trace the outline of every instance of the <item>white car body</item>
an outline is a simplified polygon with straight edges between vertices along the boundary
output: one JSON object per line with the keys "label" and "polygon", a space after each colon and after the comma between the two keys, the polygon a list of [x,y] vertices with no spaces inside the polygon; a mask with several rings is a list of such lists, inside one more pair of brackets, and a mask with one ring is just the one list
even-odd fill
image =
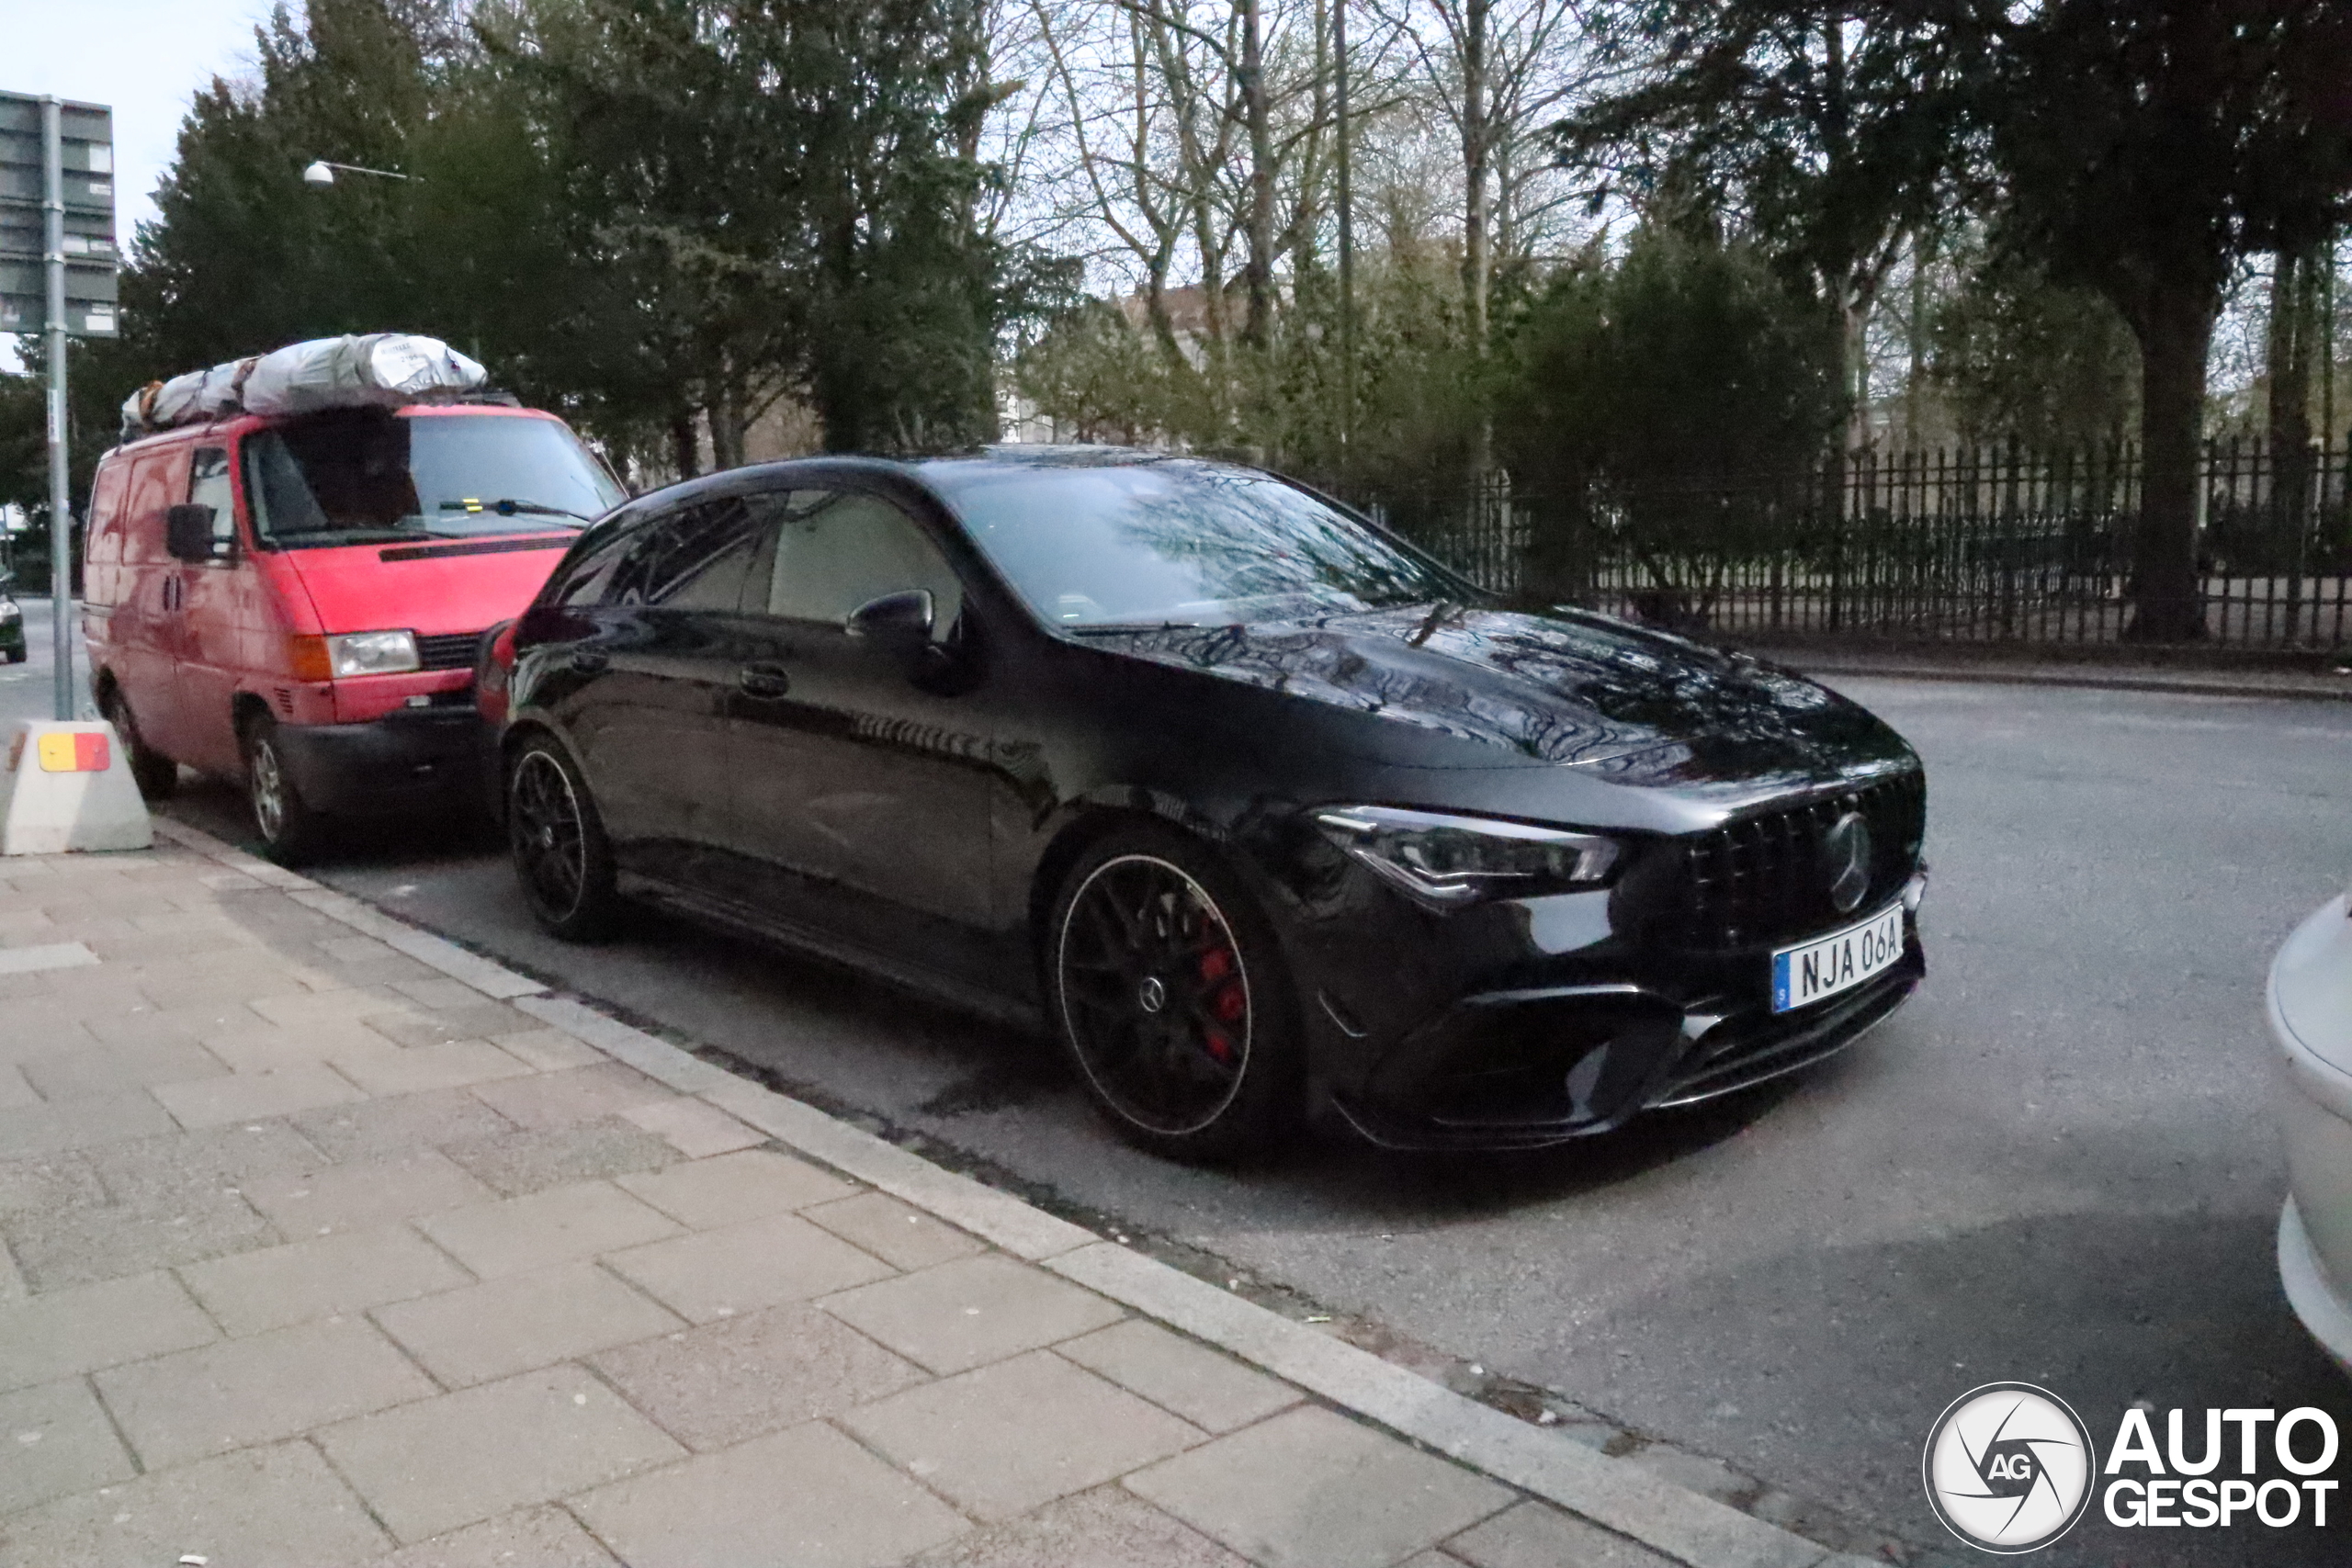
{"label": "white car body", "polygon": [[2279,951],[2269,972],[2266,1010],[2273,1040],[2282,1056],[2280,1122],[2290,1170],[2290,1193],[2281,1214],[2278,1240],[2278,1268],[2289,1303],[2308,1330],[2338,1362],[2352,1371],[2352,924],[2346,898],[2339,896],[2304,920]]}

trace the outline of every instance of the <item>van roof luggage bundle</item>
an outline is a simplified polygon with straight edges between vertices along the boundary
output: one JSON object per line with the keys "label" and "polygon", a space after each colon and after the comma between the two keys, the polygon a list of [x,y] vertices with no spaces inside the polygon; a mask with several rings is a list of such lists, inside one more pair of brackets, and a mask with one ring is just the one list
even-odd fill
{"label": "van roof luggage bundle", "polygon": [[437,339],[418,334],[382,333],[309,341],[147,385],[122,405],[122,439],[129,440],[173,427],[210,422],[241,413],[271,416],[360,407],[391,408],[457,396],[481,388],[488,376],[482,366]]}

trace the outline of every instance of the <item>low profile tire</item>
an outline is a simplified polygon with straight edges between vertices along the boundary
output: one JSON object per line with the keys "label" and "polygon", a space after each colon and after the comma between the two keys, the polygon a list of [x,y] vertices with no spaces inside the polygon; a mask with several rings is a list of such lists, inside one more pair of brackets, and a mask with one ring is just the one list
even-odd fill
{"label": "low profile tire", "polygon": [[1304,1055],[1291,980],[1271,927],[1247,891],[1207,848],[1170,829],[1141,824],[1118,830],[1094,844],[1071,871],[1053,908],[1045,959],[1052,1021],[1099,1112],[1128,1141],[1159,1155],[1192,1162],[1223,1162],[1271,1154],[1296,1123],[1302,1106]]}
{"label": "low profile tire", "polygon": [[248,800],[257,832],[269,857],[283,866],[297,866],[312,859],[323,849],[327,834],[324,820],[304,802],[286,763],[277,725],[266,715],[250,719],[242,733]]}
{"label": "low profile tire", "polygon": [[108,691],[103,708],[105,719],[111,725],[126,750],[132,777],[143,799],[152,802],[166,800],[175,793],[178,781],[178,763],[149,749],[141,734],[133,713],[119,688]]}
{"label": "low profile tire", "polygon": [[508,843],[519,885],[537,920],[553,935],[569,942],[595,942],[612,933],[619,910],[611,852],[592,795],[570,757],[553,739],[542,736],[525,741],[506,762],[503,797]]}

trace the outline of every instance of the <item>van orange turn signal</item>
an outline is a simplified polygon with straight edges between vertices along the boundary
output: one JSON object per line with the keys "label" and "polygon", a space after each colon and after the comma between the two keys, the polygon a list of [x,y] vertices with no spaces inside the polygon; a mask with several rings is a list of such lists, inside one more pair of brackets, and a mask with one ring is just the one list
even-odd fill
{"label": "van orange turn signal", "polygon": [[327,638],[322,637],[297,635],[288,637],[291,671],[297,680],[307,682],[324,682],[333,678],[333,664]]}

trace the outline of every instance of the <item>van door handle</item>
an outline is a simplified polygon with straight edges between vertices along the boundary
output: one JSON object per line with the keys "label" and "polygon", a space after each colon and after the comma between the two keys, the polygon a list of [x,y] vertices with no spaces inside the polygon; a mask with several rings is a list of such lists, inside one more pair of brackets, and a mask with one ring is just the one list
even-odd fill
{"label": "van door handle", "polygon": [[764,699],[780,698],[787,694],[790,685],[789,673],[780,666],[767,663],[755,663],[745,667],[739,672],[738,686],[748,696]]}
{"label": "van door handle", "polygon": [[609,655],[602,651],[585,649],[575,649],[570,655],[570,666],[575,671],[585,674],[603,672],[610,663]]}

